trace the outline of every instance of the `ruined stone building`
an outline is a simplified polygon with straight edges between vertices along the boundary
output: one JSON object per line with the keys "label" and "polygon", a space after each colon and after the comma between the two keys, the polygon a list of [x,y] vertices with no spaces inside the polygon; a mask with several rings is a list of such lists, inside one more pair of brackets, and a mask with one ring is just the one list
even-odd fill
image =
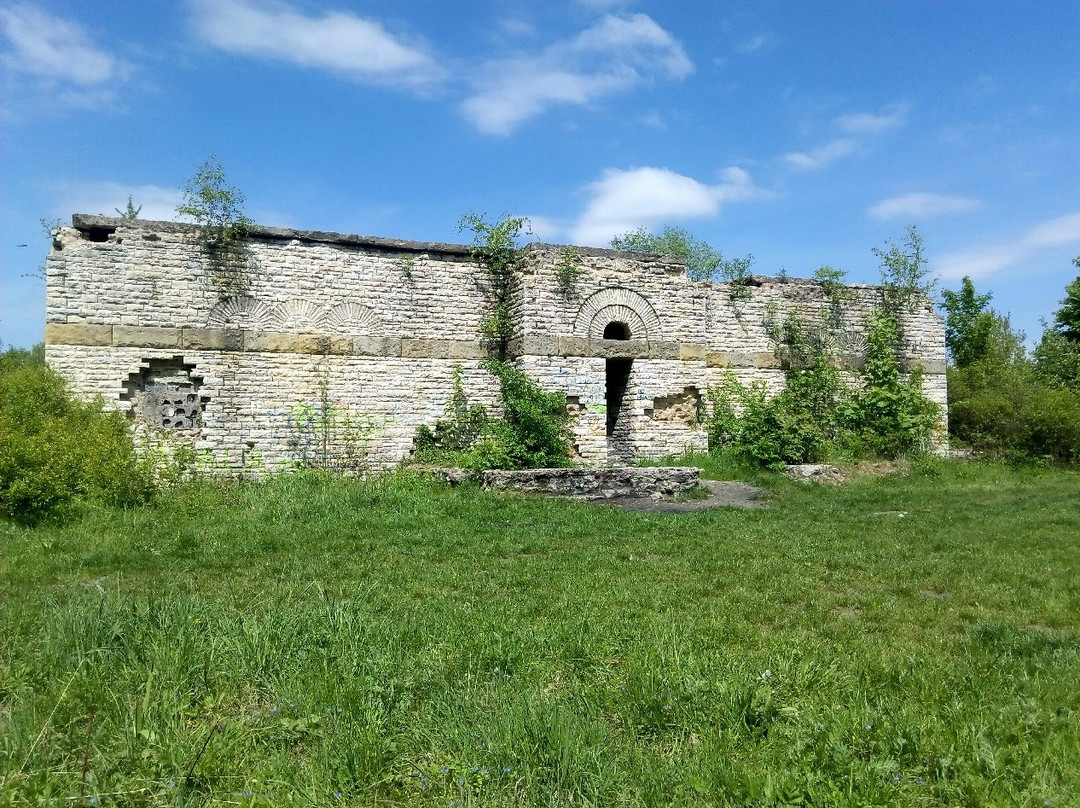
{"label": "ruined stone building", "polygon": [[[457,367],[468,399],[498,411],[498,386],[479,361],[488,354],[479,332],[491,306],[489,277],[465,246],[260,227],[252,228],[241,253],[224,259],[206,248],[191,225],[74,215],[72,226],[57,230],[47,262],[46,359],[82,397],[102,396],[109,406],[128,412],[140,434],[185,442],[231,469],[254,460],[274,470],[305,457],[329,436],[340,450],[352,429],[367,464],[390,466],[409,456],[417,428],[443,418]],[[706,435],[700,419],[705,391],[730,372],[743,383],[762,381],[775,392],[785,380],[766,326],[796,309],[811,320],[834,304],[816,281],[753,278],[747,287],[690,281],[680,259],[582,248],[568,255],[561,246],[528,245],[512,285],[510,358],[545,389],[565,393],[573,414],[574,449],[584,463],[602,464],[706,449]],[[942,321],[929,302],[904,316],[903,363],[924,367],[924,394],[945,408],[945,347]],[[876,286],[851,286],[838,349],[841,361],[857,364],[865,341],[866,316],[881,296]]]}

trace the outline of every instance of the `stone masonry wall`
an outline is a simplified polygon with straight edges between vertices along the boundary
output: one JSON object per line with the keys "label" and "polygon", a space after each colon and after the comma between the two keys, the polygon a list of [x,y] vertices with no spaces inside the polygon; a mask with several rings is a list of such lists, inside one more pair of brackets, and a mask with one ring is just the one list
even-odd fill
{"label": "stone masonry wall", "polygon": [[[480,339],[480,325],[491,308],[486,272],[463,246],[256,227],[241,254],[215,257],[200,245],[192,226],[76,215],[72,227],[58,230],[47,263],[46,357],[82,397],[102,396],[109,405],[128,412],[140,437],[184,443],[232,469],[254,464],[275,470],[325,451],[356,465],[390,466],[409,455],[416,429],[443,416],[457,367],[469,399],[497,411],[497,384],[479,364],[488,351]],[[574,420],[575,450],[584,464],[623,462],[707,448],[700,417],[705,392],[731,371],[744,383],[763,381],[775,392],[785,380],[766,326],[794,311],[808,321],[827,315],[833,304],[817,282],[754,278],[746,299],[727,284],[690,282],[679,259],[574,247],[572,283],[560,282],[557,266],[567,259],[566,247],[530,244],[512,288],[512,359],[546,389],[566,393]],[[904,317],[904,361],[924,368],[924,393],[945,406],[943,324],[928,302]],[[839,357],[856,367],[865,344],[865,319],[880,297],[879,288],[847,287]]]}

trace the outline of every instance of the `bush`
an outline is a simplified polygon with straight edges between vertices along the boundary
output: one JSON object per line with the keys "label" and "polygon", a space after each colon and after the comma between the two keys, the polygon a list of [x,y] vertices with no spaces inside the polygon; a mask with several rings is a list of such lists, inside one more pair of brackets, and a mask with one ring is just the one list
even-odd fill
{"label": "bush", "polygon": [[787,365],[785,390],[769,400],[764,385],[743,386],[730,374],[724,383],[708,392],[712,407],[708,425],[710,451],[731,455],[737,461],[773,468],[788,464],[820,462],[835,457],[865,454],[892,458],[925,448],[940,411],[937,405],[922,396],[920,373],[914,372],[906,382],[901,379],[899,363],[893,351],[900,338],[895,316],[880,312],[870,320],[867,355],[857,389],[847,385],[824,351],[828,341],[822,334],[809,334],[795,318],[788,319],[779,335],[778,350]]}
{"label": "bush", "polygon": [[446,406],[446,417],[436,422],[434,429],[423,424],[416,433],[414,458],[419,462],[455,465],[472,470],[566,467],[570,464],[570,442],[569,417],[564,394],[545,392],[528,376],[508,363],[495,359],[484,360],[484,367],[499,381],[503,418],[491,418],[481,405],[469,405],[464,392],[459,368],[455,369],[452,395]]}
{"label": "bush", "polygon": [[128,425],[122,414],[104,411],[101,402],[85,403],[73,400],[60,376],[47,367],[4,360],[0,365],[0,511],[5,517],[28,523],[65,516],[78,501],[93,501],[111,505],[124,505],[144,501],[152,491],[152,476],[149,463],[138,459]]}
{"label": "bush", "polygon": [[1002,364],[991,360],[982,361],[963,369],[950,368],[948,378],[950,410],[950,432],[954,438],[981,453],[995,455],[1014,461],[1043,460],[1062,462],[1080,462],[1080,391],[1056,385],[1041,376],[1029,361],[1022,359],[1016,362]]}

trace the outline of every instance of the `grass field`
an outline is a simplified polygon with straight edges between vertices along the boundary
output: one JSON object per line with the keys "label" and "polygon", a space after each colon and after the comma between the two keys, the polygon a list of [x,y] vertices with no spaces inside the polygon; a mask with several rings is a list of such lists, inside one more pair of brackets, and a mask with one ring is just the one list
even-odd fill
{"label": "grass field", "polygon": [[301,475],[258,483],[191,484],[138,511],[89,511],[73,524],[30,529],[0,522],[0,805],[579,805],[1080,806],[1080,473],[932,463],[906,475],[858,478],[840,488],[773,481],[768,509],[648,515],[577,503],[446,488],[402,473],[362,482]]}

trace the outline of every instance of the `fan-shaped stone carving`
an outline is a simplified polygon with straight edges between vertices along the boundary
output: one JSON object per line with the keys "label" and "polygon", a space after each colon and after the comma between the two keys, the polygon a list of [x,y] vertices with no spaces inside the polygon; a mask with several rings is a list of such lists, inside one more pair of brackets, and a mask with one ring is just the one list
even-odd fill
{"label": "fan-shaped stone carving", "polygon": [[363,305],[351,302],[336,305],[324,319],[325,328],[332,333],[351,335],[372,335],[377,333],[379,329],[379,322],[377,317],[371,309]]}
{"label": "fan-shaped stone carving", "polygon": [[324,313],[320,307],[311,301],[303,299],[291,299],[276,306],[271,313],[268,322],[269,330],[274,331],[292,333],[319,333],[323,326],[322,322]]}
{"label": "fan-shaped stone carving", "polygon": [[866,336],[864,333],[854,330],[850,330],[844,333],[844,344],[842,347],[843,351],[849,355],[854,356],[861,357],[865,355],[867,345]]}
{"label": "fan-shaped stone carving", "polygon": [[596,292],[583,302],[575,319],[574,331],[576,335],[588,337],[592,339],[602,339],[606,327],[614,321],[627,325],[630,339],[657,339],[660,335],[660,321],[653,308],[646,298],[633,290],[621,287],[607,287]]}
{"label": "fan-shaped stone carving", "polygon": [[212,308],[207,320],[208,326],[214,328],[240,328],[252,330],[265,330],[271,311],[269,306],[263,302],[247,296],[235,296],[221,301]]}

